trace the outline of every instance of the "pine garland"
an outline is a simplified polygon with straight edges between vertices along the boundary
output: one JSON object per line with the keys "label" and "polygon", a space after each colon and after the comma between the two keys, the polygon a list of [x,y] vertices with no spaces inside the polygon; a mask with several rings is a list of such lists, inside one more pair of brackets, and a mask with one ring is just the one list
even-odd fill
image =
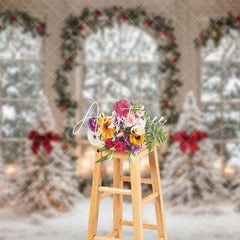
{"label": "pine garland", "polygon": [[[156,15],[149,16],[142,8],[130,9],[124,9],[120,7],[112,7],[101,11],[97,10],[91,11],[87,8],[83,9],[82,13],[78,16],[70,15],[67,19],[61,35],[62,40],[61,51],[62,63],[56,73],[56,79],[53,86],[58,94],[58,98],[56,99],[56,103],[60,110],[66,113],[66,118],[72,118],[75,116],[75,112],[78,106],[76,101],[73,101],[71,92],[69,88],[69,76],[71,72],[77,64],[76,59],[78,52],[82,48],[80,39],[85,39],[85,33],[86,29],[90,29],[93,32],[106,27],[112,27],[114,22],[123,23],[121,22],[126,22],[130,25],[136,26],[142,28],[148,28],[152,30],[157,40],[161,39],[165,41],[159,41],[158,52],[163,55],[163,59],[158,69],[163,73],[166,73],[166,83],[160,100],[161,102],[162,114],[167,117],[169,124],[177,122],[178,112],[172,100],[177,94],[177,88],[181,86],[182,82],[176,77],[178,71],[177,64],[180,57],[174,35],[174,29],[172,26],[170,21],[166,21],[163,17]],[[69,130],[73,126],[66,126],[62,138],[69,135]],[[70,140],[67,138],[63,140],[73,145],[77,145],[74,139]]]}
{"label": "pine garland", "polygon": [[236,30],[240,32],[240,16],[233,16],[232,13],[228,13],[228,14],[225,18],[224,16],[216,19],[210,19],[210,23],[208,27],[201,32],[198,37],[194,41],[196,46],[199,47],[203,47],[207,45],[208,40],[212,40],[214,43],[216,47],[220,44],[221,39],[227,34],[229,34],[231,29]]}
{"label": "pine garland", "polygon": [[0,32],[7,28],[9,25],[16,26],[22,26],[23,28],[23,33],[31,32],[32,36],[34,37],[39,36],[43,37],[43,36],[47,35],[46,28],[46,24],[39,19],[31,16],[26,12],[17,10],[5,10],[7,11],[0,12]]}

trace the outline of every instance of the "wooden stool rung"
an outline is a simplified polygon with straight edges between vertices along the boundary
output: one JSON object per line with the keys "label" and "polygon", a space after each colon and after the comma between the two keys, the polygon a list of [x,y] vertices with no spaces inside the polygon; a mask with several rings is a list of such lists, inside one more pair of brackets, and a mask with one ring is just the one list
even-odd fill
{"label": "wooden stool rung", "polygon": [[[149,224],[143,224],[143,228],[147,229],[154,230],[158,231],[158,226],[157,225]],[[133,227],[133,222],[131,221],[122,220],[121,223],[121,225],[132,227]]]}
{"label": "wooden stool rung", "polygon": [[125,240],[121,238],[122,239],[118,238],[106,237],[96,236],[95,235],[94,240]]}
{"label": "wooden stool rung", "polygon": [[101,193],[100,197],[100,201],[101,200],[107,197],[112,195],[112,193],[104,192],[105,193]]}
{"label": "wooden stool rung", "polygon": [[143,205],[157,197],[158,197],[159,193],[158,195],[158,192],[153,192],[153,193],[149,195],[142,200],[142,205]]}
{"label": "wooden stool rung", "polygon": [[112,237],[112,238],[116,237],[117,233],[117,231],[114,231],[104,236],[105,237]]}
{"label": "wooden stool rung", "polygon": [[119,194],[132,195],[132,191],[128,189],[117,188],[109,187],[99,187],[99,192],[109,193],[114,194]]}
{"label": "wooden stool rung", "polygon": [[[149,178],[141,178],[141,183],[146,184],[152,184],[152,180]],[[128,176],[121,176],[121,181],[130,182],[131,182],[131,178]]]}

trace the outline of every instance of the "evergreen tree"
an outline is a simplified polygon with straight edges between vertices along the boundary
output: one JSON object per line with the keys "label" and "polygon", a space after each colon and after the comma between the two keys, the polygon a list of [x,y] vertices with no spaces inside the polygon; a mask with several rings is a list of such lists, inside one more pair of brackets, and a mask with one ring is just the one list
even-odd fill
{"label": "evergreen tree", "polygon": [[4,207],[8,205],[9,201],[10,201],[13,194],[13,189],[9,180],[6,174],[4,162],[3,164],[3,158],[2,160],[0,155],[0,207]]}
{"label": "evergreen tree", "polygon": [[[43,93],[41,93],[40,100],[37,107],[37,111],[34,123],[33,124],[33,131],[30,131],[29,137],[31,138],[25,146],[25,156],[20,173],[18,177],[19,181],[18,187],[19,193],[19,204],[25,209],[31,211],[45,210],[53,208],[60,210],[67,209],[73,205],[78,195],[77,184],[73,167],[69,156],[64,153],[59,143],[56,141],[58,137],[55,133],[55,123],[46,98]],[[40,138],[40,143],[38,142]]]}
{"label": "evergreen tree", "polygon": [[164,181],[164,196],[166,201],[175,205],[191,205],[193,206],[201,203],[212,202],[216,201],[220,197],[222,197],[225,193],[222,183],[222,179],[214,168],[213,164],[217,159],[212,142],[207,138],[206,129],[202,122],[201,113],[197,106],[195,99],[191,91],[187,96],[184,106],[177,125],[172,136],[173,142],[169,150],[169,154],[166,159],[165,174],[166,178]]}
{"label": "evergreen tree", "polygon": [[238,167],[236,171],[235,179],[233,183],[233,188],[232,201],[235,206],[235,210],[238,212],[240,212],[240,167]]}

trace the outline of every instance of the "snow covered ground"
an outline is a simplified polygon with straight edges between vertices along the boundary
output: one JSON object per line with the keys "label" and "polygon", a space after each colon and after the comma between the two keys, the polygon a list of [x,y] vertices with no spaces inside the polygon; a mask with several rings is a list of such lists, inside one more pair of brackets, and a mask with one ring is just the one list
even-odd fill
{"label": "snow covered ground", "polygon": [[[89,199],[83,198],[70,212],[64,213],[58,213],[53,216],[47,218],[36,214],[31,216],[17,215],[5,210],[0,210],[0,240],[86,240],[90,202]],[[233,212],[232,205],[226,204],[222,204],[218,206],[208,206],[203,208],[189,211],[186,208],[185,213],[178,213],[171,208],[165,207],[167,227],[169,240],[240,240],[240,215]],[[98,235],[104,235],[112,231],[112,198],[108,198],[101,201],[99,221]],[[155,215],[153,202],[149,202],[149,203],[143,206],[144,223],[155,223]],[[124,239],[133,240],[133,232],[131,227],[123,227],[123,235]],[[124,219],[131,220],[131,204],[124,202]],[[157,240],[157,234],[155,231],[145,230],[145,240]]]}

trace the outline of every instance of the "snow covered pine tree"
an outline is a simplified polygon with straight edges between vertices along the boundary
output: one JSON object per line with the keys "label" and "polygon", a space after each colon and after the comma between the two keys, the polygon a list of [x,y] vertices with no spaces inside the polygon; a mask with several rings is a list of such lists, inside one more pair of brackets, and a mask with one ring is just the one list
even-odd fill
{"label": "snow covered pine tree", "polygon": [[165,173],[166,177],[163,183],[165,201],[173,205],[184,205],[195,206],[202,203],[215,202],[218,197],[225,195],[225,191],[222,185],[222,179],[214,169],[213,164],[217,159],[213,145],[207,137],[206,129],[202,122],[201,113],[196,105],[196,101],[192,92],[189,92],[185,101],[179,121],[174,131],[175,134],[171,135],[173,142],[169,149],[169,154],[166,160]]}
{"label": "snow covered pine tree", "polygon": [[73,167],[70,158],[63,151],[59,143],[56,142],[58,135],[54,134],[55,124],[47,99],[42,92],[40,98],[37,108],[37,112],[33,126],[34,131],[30,131],[29,137],[31,138],[25,146],[25,159],[22,165],[21,171],[18,177],[19,181],[18,187],[19,191],[19,203],[25,210],[32,211],[46,210],[51,209],[64,210],[70,208],[74,203],[79,195],[77,188],[77,184]]}
{"label": "snow covered pine tree", "polygon": [[240,213],[240,168],[239,166],[236,170],[235,180],[234,181],[232,187],[233,185],[233,188],[232,201],[235,206],[235,210]]}
{"label": "snow covered pine tree", "polygon": [[13,194],[13,189],[11,183],[8,178],[6,173],[4,164],[0,153],[0,207],[6,207],[12,198]]}

